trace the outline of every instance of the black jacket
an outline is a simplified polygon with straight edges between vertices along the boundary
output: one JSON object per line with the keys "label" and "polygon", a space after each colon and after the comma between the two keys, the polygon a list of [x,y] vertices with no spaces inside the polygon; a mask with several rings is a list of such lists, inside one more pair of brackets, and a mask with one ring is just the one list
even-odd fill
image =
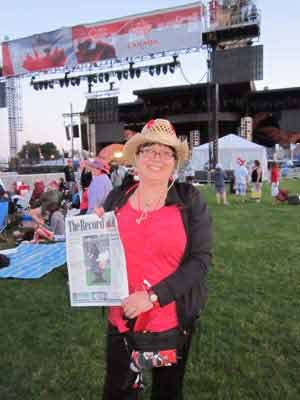
{"label": "black jacket", "polygon": [[[187,237],[187,243],[184,254],[179,266],[176,271],[151,288],[158,296],[160,305],[164,306],[175,300],[179,324],[182,329],[186,329],[190,328],[195,320],[200,314],[206,303],[207,299],[207,273],[212,254],[212,225],[211,218],[208,213],[207,206],[199,191],[189,184],[183,183],[175,183],[171,188],[168,193],[166,201],[166,206],[176,204],[180,209]],[[108,196],[104,205],[105,211],[117,210],[121,208],[135,189],[132,188],[128,190],[115,188]]]}

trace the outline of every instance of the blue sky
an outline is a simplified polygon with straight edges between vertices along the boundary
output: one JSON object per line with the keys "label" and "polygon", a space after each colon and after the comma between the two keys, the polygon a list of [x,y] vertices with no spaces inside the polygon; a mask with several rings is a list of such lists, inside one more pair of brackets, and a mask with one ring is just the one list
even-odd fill
{"label": "blue sky", "polygon": [[[105,1],[87,0],[78,2],[67,0],[53,0],[46,2],[34,0],[28,0],[21,6],[19,1],[10,0],[1,8],[0,19],[0,36],[1,40],[6,35],[11,39],[16,39],[34,34],[53,30],[65,26],[70,26],[82,23],[89,23],[185,4],[192,1],[176,0],[126,1],[115,0]],[[258,0],[258,4],[262,14],[262,22],[260,42],[264,45],[264,80],[256,83],[258,89],[267,86],[271,88],[299,86],[300,57],[298,53],[299,48],[300,28],[299,18],[300,12],[300,3],[296,0],[288,0],[284,2],[276,2],[272,0]],[[72,102],[74,111],[83,111],[86,91],[85,83],[78,88],[58,89],[51,93],[47,91],[35,92],[29,86],[28,81],[24,81],[23,92],[24,133],[19,139],[20,146],[26,139],[36,142],[54,141],[60,149],[68,147],[65,140],[64,125],[62,114],[68,112]],[[197,83],[206,71],[205,62],[206,53],[204,49],[202,53],[182,58],[182,66],[185,78],[180,71],[171,76],[130,81],[126,84],[122,83],[120,89],[120,101],[122,102],[135,99],[130,92],[134,89],[190,83]],[[0,109],[0,151],[2,155],[8,154],[8,119],[6,110]]]}

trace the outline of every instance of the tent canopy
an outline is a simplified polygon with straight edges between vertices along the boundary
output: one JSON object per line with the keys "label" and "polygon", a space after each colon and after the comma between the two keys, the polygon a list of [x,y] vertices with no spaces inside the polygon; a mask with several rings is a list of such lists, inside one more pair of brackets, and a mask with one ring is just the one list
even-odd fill
{"label": "tent canopy", "polygon": [[[240,158],[244,160],[248,163],[254,162],[254,160],[259,160],[262,166],[264,179],[266,179],[268,175],[267,162],[267,153],[265,147],[249,141],[234,134],[228,134],[218,140],[219,161],[224,169],[231,170],[235,169],[237,164],[237,159]],[[209,159],[209,143],[207,143],[193,148],[192,155],[192,165],[195,170],[203,170],[205,165]]]}

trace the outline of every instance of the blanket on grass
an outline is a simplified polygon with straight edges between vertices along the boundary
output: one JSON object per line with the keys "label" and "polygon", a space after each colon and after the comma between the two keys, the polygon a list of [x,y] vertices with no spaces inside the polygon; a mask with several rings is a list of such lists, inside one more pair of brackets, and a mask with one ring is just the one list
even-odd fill
{"label": "blanket on grass", "polygon": [[14,251],[10,251],[7,255],[10,260],[10,266],[0,269],[0,278],[36,279],[45,275],[54,269],[62,265],[66,262],[66,246],[65,242],[58,242],[60,243],[46,244],[40,244],[22,243]]}

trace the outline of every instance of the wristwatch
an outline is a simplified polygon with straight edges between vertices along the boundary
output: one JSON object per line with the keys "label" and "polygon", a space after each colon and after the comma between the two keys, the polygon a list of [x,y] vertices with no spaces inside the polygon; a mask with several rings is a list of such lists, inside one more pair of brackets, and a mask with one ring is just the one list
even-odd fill
{"label": "wristwatch", "polygon": [[158,298],[157,294],[152,291],[154,290],[148,290],[149,299],[152,304],[154,305],[158,304]]}

